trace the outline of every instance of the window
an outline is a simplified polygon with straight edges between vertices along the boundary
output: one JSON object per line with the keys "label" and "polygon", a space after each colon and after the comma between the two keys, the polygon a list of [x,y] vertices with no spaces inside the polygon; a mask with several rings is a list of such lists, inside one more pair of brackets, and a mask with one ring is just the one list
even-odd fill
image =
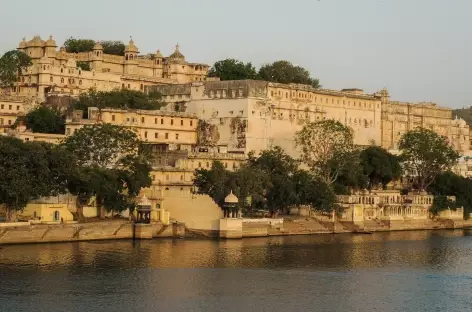
{"label": "window", "polygon": [[79,80],[79,85],[82,85],[82,80]]}
{"label": "window", "polygon": [[50,82],[53,82],[53,77],[51,75],[50,80]]}
{"label": "window", "polygon": [[182,174],[180,177],[181,182],[182,181],[184,180],[184,176]]}
{"label": "window", "polygon": [[61,78],[61,83],[64,83],[64,78]]}
{"label": "window", "polygon": [[20,106],[18,104],[17,109],[17,111],[20,110]]}
{"label": "window", "polygon": [[147,140],[148,133],[146,130],[144,133],[144,136]]}
{"label": "window", "polygon": [[210,166],[209,167],[209,162],[206,162],[206,167],[209,168]]}
{"label": "window", "polygon": [[178,140],[179,138],[179,134],[175,134],[175,139]]}
{"label": "window", "polygon": [[8,120],[8,125],[11,125],[11,120]]}
{"label": "window", "polygon": [[155,175],[152,175],[152,180],[155,181]]}
{"label": "window", "polygon": [[161,124],[164,124],[164,119],[161,118]]}
{"label": "window", "polygon": [[158,133],[156,131],[155,135],[155,139],[159,138],[158,137]]}
{"label": "window", "polygon": [[12,105],[9,105],[9,110],[13,109],[12,108]]}
{"label": "window", "polygon": [[190,120],[190,126],[193,126],[193,122],[194,121]]}
{"label": "window", "polygon": [[112,121],[115,121],[115,115],[112,115]]}
{"label": "window", "polygon": [[181,121],[181,126],[185,125],[184,124],[184,121],[182,119]]}
{"label": "window", "polygon": [[1,109],[4,109],[4,104],[1,104]]}
{"label": "window", "polygon": [[144,123],[145,123],[145,118],[143,117],[141,117],[141,122]]}
{"label": "window", "polygon": [[155,118],[155,124],[159,123],[158,122],[157,120],[159,119]]}
{"label": "window", "polygon": [[169,138],[169,134],[167,133],[165,133],[165,139],[168,139]]}
{"label": "window", "polygon": [[170,124],[173,125],[174,124],[174,120],[172,118]]}
{"label": "window", "polygon": [[202,165],[200,161],[198,164],[199,169],[200,168],[201,168]]}

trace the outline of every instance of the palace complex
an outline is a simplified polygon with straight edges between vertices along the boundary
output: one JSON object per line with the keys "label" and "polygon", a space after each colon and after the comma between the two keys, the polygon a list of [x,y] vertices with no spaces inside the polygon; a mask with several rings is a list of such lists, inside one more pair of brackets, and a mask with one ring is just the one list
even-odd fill
{"label": "palace complex", "polygon": [[[38,35],[28,41],[24,39],[19,45],[18,49],[31,57],[33,65],[24,72],[16,88],[19,95],[36,96],[43,99],[48,95],[57,94],[77,95],[91,88],[108,91],[119,88],[125,88],[135,90],[144,90],[144,87],[159,84],[173,84],[207,80],[209,65],[198,63],[190,63],[186,61],[185,56],[180,52],[178,44],[170,56],[164,57],[160,51],[144,55],[139,55],[139,50],[132,39],[126,47],[124,56],[104,54],[102,45],[97,42],[92,51],[79,53],[68,53],[63,46],[58,51],[56,41],[51,37],[46,41],[42,40]],[[78,62],[87,63],[91,70],[82,70]]]}

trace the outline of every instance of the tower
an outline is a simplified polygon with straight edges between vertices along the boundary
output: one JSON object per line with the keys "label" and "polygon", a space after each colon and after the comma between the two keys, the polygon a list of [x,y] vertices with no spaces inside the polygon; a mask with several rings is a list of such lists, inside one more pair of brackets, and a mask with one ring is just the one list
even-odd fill
{"label": "tower", "polygon": [[97,41],[94,47],[93,46],[92,57],[92,68],[96,71],[97,71],[101,70],[103,62],[103,46]]}
{"label": "tower", "polygon": [[125,57],[124,74],[137,74],[137,62],[139,50],[138,49],[135,45],[131,37],[129,44],[125,47]]}

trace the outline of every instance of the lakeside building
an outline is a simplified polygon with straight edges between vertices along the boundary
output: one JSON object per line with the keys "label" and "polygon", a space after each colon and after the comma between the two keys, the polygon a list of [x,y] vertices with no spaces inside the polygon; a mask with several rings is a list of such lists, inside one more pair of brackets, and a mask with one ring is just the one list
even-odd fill
{"label": "lakeside building", "polygon": [[417,127],[424,127],[447,137],[457,150],[463,155],[470,153],[470,129],[463,119],[452,119],[452,112],[450,108],[439,107],[433,103],[421,103],[415,104],[390,101],[389,91],[385,89],[373,94],[366,94],[360,89],[344,89],[340,91],[313,88],[305,85],[272,83],[261,81],[244,80],[232,81],[203,82],[175,85],[164,85],[145,87],[146,92],[156,91],[161,93],[168,104],[166,109],[170,111],[177,110],[193,113],[207,124],[200,130],[205,131],[210,144],[220,144],[227,145],[229,150],[247,153],[252,150],[258,152],[276,145],[280,146],[293,156],[298,156],[294,140],[295,133],[303,128],[304,123],[328,119],[337,120],[353,130],[354,143],[361,146],[378,145],[388,150],[396,150],[400,138],[404,133]]}
{"label": "lakeside building", "polygon": [[[32,66],[23,72],[14,90],[18,95],[36,96],[43,99],[52,94],[70,95],[75,96],[91,88],[103,91],[108,91],[119,88],[123,88],[135,90],[144,90],[145,86],[160,84],[167,84],[186,83],[194,81],[204,81],[208,79],[216,79],[207,77],[210,66],[206,64],[187,62],[178,45],[172,54],[166,57],[158,50],[154,53],[140,55],[139,50],[132,39],[125,48],[124,56],[105,54],[102,46],[98,41],[90,52],[74,53],[68,53],[63,46],[58,51],[56,41],[51,37],[45,41],[38,35],[29,40],[23,39],[17,48],[32,58]],[[78,62],[88,64],[90,71],[82,70]]]}

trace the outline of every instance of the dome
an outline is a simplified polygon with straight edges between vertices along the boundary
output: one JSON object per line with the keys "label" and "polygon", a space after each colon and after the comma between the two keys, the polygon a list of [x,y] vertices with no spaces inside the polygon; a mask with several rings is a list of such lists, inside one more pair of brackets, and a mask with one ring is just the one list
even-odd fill
{"label": "dome", "polygon": [[157,50],[155,56],[157,58],[162,58],[163,56],[161,52],[159,51],[161,50]]}
{"label": "dome", "polygon": [[99,41],[97,41],[94,46],[93,49],[94,50],[103,50],[103,46],[101,45]]}
{"label": "dome", "polygon": [[138,205],[139,206],[151,206],[151,202],[150,201],[146,196],[145,193],[139,202]]}
{"label": "dome", "polygon": [[50,58],[49,59],[46,55],[42,57],[41,57],[39,61],[39,64],[51,64],[52,62]]}
{"label": "dome", "polygon": [[28,47],[44,47],[45,43],[40,37],[41,36],[34,36],[32,40],[30,40],[27,44]]}
{"label": "dome", "polygon": [[178,43],[175,48],[175,49],[174,53],[171,54],[168,59],[170,60],[168,61],[184,62],[185,60],[185,59],[184,55],[180,52]]}
{"label": "dome", "polygon": [[225,203],[231,204],[235,204],[239,202],[237,197],[233,194],[232,189],[229,195],[225,197]]}
{"label": "dome", "polygon": [[52,35],[48,38],[50,39],[46,41],[45,45],[48,47],[56,47],[57,45],[56,46],[56,42],[53,38]]}
{"label": "dome", "polygon": [[138,53],[138,49],[135,45],[133,40],[131,39],[129,43],[125,48],[125,52]]}
{"label": "dome", "polygon": [[19,49],[23,49],[27,47],[27,43],[25,39],[26,38],[23,38],[19,45]]}

